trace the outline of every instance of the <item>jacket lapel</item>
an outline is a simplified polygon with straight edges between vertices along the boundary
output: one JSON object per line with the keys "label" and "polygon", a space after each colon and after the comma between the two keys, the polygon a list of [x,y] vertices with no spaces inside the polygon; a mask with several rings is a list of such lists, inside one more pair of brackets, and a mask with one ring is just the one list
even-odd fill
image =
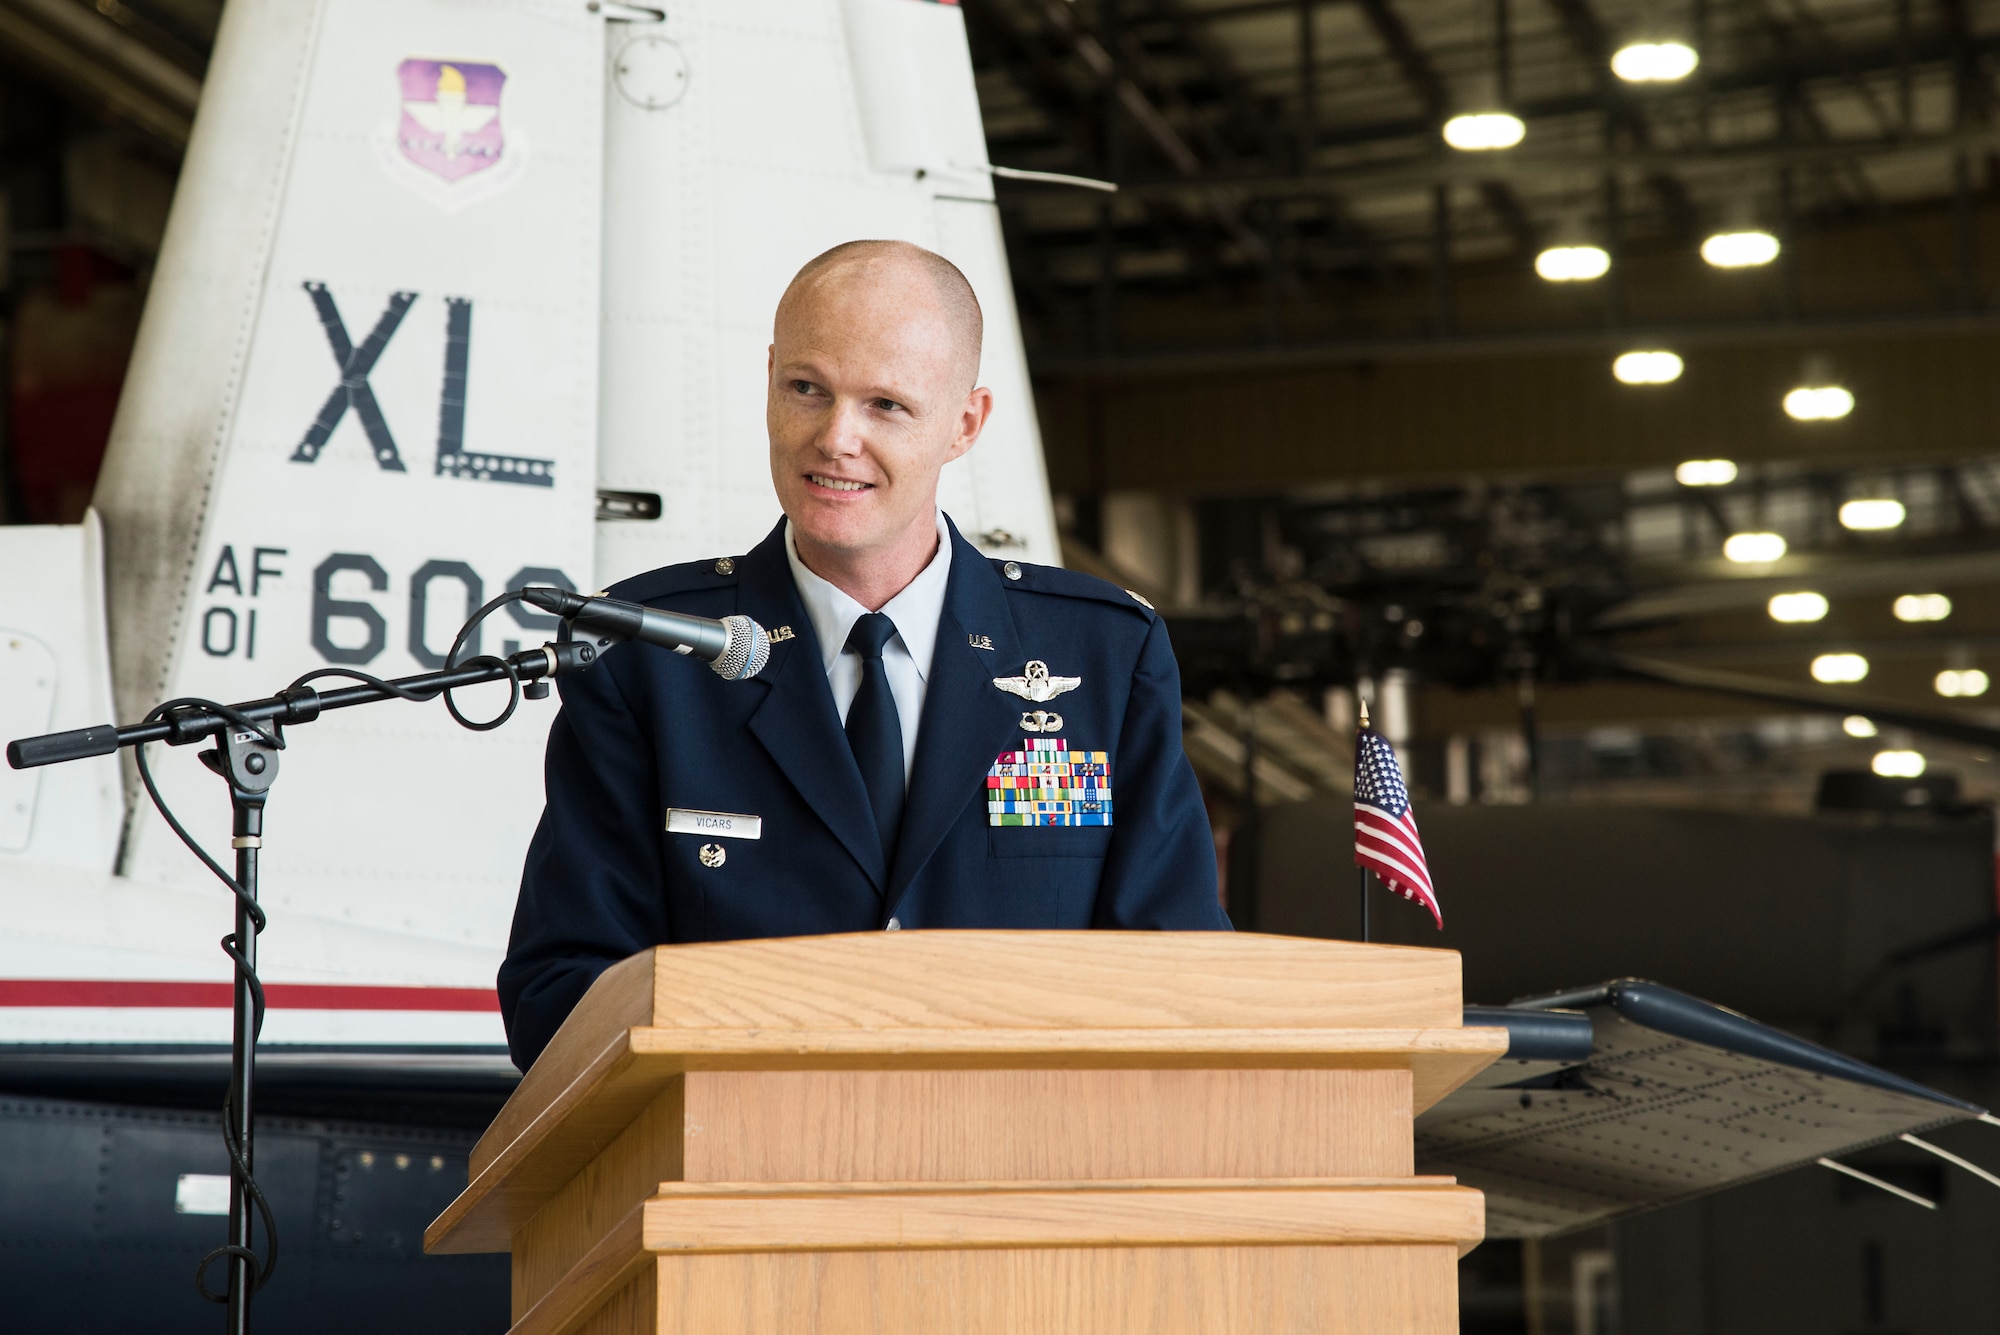
{"label": "jacket lapel", "polygon": [[[984,789],[984,779],[996,757],[1018,733],[1020,702],[993,687],[993,677],[1018,669],[1021,650],[1002,582],[990,562],[951,526],[953,557],[926,693],[911,781],[888,896],[893,906],[970,803]],[[990,637],[992,650],[972,648],[967,639],[973,634]]]}
{"label": "jacket lapel", "polygon": [[766,694],[750,715],[748,727],[798,792],[854,858],[880,893],[888,883],[884,855],[864,786],[835,705],[812,624],[798,596],[787,559],[783,522],[741,562],[739,610],[770,630],[788,624],[795,638],[774,644],[769,665],[747,685],[764,687]]}

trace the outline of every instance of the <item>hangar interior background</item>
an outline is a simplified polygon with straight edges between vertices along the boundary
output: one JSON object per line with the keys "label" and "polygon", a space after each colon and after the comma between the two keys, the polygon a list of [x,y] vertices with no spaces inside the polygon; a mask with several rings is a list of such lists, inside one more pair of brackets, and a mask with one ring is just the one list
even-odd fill
{"label": "hangar interior background", "polygon": [[[1118,192],[1003,178],[1000,202],[1069,561],[1144,593],[1170,617],[1188,688],[1187,744],[1210,798],[1233,915],[1263,929],[1354,935],[1343,839],[1357,689],[1407,755],[1450,929],[1386,908],[1390,937],[1462,948],[1473,1001],[1645,973],[1987,1104],[2000,1084],[1996,1037],[1993,751],[1908,721],[2000,722],[2000,474],[1993,443],[2000,345],[2000,2],[1947,0],[963,0],[994,163],[1118,183]],[[73,523],[88,501],[221,7],[218,0],[0,0],[0,308],[6,363],[0,518]],[[1992,1327],[2000,1194],[1887,1149],[1872,1168],[1944,1202],[1928,1215],[1838,1179],[1797,1174],[1540,1246],[1488,1243],[1464,1265],[1468,1332],[1961,1331]],[[1676,78],[1628,79],[1635,44],[1672,72],[1675,44],[1699,58]],[[2000,1140],[1974,1128],[1955,1149],[2000,1160]],[[1828,702],[1839,690],[1877,696],[1887,718]]]}

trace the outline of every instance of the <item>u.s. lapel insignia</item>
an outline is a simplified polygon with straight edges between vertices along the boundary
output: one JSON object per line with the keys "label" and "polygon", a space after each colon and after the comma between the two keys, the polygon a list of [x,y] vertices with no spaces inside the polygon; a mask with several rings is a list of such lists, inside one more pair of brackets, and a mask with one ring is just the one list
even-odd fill
{"label": "u.s. lapel insignia", "polygon": [[1063,738],[1025,738],[1020,750],[999,753],[985,781],[990,826],[1112,826],[1113,809],[1107,752],[1071,749]]}
{"label": "u.s. lapel insignia", "polygon": [[788,625],[782,625],[771,630],[768,637],[771,642],[776,643],[791,640],[796,637],[792,627]]}
{"label": "u.s. lapel insignia", "polygon": [[971,648],[992,652],[995,647],[990,636],[985,634],[967,634],[968,643]]}
{"label": "u.s. lapel insignia", "polygon": [[1045,661],[1031,660],[1025,664],[1023,676],[995,677],[992,682],[998,689],[1036,703],[1043,703],[1080,686],[1081,677],[1051,676]]}

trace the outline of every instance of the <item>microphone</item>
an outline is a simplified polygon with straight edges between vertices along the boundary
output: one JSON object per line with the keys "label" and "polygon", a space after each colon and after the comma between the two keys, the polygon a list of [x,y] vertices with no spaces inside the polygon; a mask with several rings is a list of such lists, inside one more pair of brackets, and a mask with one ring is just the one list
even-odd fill
{"label": "microphone", "polygon": [[746,615],[732,615],[719,620],[655,609],[635,603],[604,597],[586,597],[553,587],[536,585],[522,589],[522,600],[600,637],[623,641],[640,641],[703,660],[724,680],[739,681],[755,676],[768,664],[771,643],[764,628]]}

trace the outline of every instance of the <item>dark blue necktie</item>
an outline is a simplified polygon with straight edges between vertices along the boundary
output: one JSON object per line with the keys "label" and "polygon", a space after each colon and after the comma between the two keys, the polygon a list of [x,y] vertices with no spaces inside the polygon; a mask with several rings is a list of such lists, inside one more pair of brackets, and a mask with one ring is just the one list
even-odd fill
{"label": "dark blue necktie", "polygon": [[883,662],[883,650],[897,628],[888,616],[877,611],[858,618],[845,645],[862,658],[862,678],[846,718],[846,732],[877,822],[885,864],[893,859],[906,788],[903,739],[897,709]]}

